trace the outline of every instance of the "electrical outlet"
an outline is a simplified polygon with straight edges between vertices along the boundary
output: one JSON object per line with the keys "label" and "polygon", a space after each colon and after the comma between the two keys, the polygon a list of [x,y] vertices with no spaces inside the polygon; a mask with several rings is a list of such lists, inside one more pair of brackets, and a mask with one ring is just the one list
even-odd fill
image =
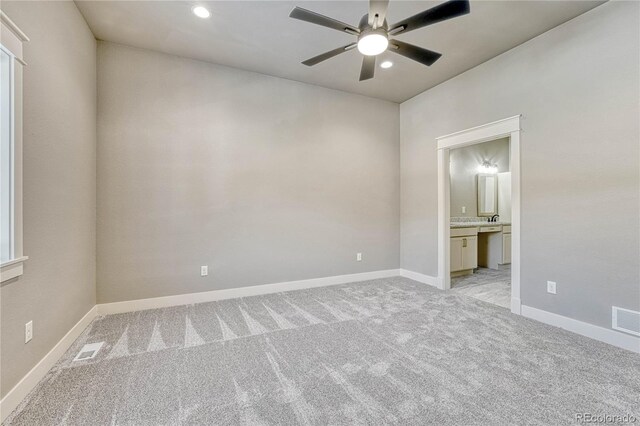
{"label": "electrical outlet", "polygon": [[356,260],[359,261],[357,262],[362,261],[362,253],[357,253]]}
{"label": "electrical outlet", "polygon": [[556,294],[556,282],[551,281],[547,281],[547,292],[551,294]]}
{"label": "electrical outlet", "polygon": [[462,214],[466,214],[466,206],[462,206],[461,211]]}
{"label": "electrical outlet", "polygon": [[33,321],[29,321],[29,322],[25,324],[25,343],[28,343],[33,337]]}
{"label": "electrical outlet", "polygon": [[207,276],[208,274],[208,266],[201,266],[201,276]]}

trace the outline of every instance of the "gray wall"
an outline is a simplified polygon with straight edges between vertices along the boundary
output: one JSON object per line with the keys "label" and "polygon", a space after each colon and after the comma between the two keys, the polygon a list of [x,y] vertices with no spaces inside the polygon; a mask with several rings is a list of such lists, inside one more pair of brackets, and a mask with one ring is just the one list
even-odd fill
{"label": "gray wall", "polygon": [[[396,104],[263,75],[99,41],[98,52],[98,271],[97,275],[98,301],[103,303],[378,270],[399,268],[399,108]],[[200,265],[210,265],[209,277],[200,277]],[[363,262],[355,262],[356,252],[363,252]]]}
{"label": "gray wall", "polygon": [[[24,251],[29,258],[22,277],[3,286],[1,290],[1,395],[5,395],[95,304],[96,124],[96,42],[73,2],[3,2],[1,7],[32,40],[24,45],[27,64],[24,73]],[[32,342],[24,345],[24,325],[33,319],[34,335]]]}
{"label": "gray wall", "polygon": [[[522,241],[522,303],[605,327],[611,326],[611,305],[640,309],[639,195],[640,191],[639,140],[640,6],[639,2],[609,2],[498,57],[410,100],[401,105],[402,268],[437,276],[437,180],[436,137],[523,113],[521,149]],[[546,294],[546,280],[558,281],[558,295]]]}
{"label": "gray wall", "polygon": [[[477,182],[478,166],[487,161],[497,166],[499,172],[509,172],[509,137],[451,150],[450,155],[450,217],[477,217]],[[466,206],[466,213],[462,213],[462,206]]]}

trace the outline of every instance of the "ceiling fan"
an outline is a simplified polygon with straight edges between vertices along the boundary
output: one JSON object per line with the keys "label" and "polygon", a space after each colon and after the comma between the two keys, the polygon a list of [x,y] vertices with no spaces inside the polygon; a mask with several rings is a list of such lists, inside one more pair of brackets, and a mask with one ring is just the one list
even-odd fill
{"label": "ceiling fan", "polygon": [[436,52],[394,39],[389,36],[394,36],[469,13],[470,9],[469,0],[450,0],[389,26],[385,18],[388,7],[389,0],[369,0],[369,13],[363,16],[358,27],[353,26],[323,15],[296,6],[289,16],[293,18],[323,26],[357,36],[357,42],[331,50],[302,62],[303,65],[312,66],[356,47],[364,56],[359,81],[371,79],[374,75],[376,56],[388,50],[429,66],[438,60],[442,55]]}

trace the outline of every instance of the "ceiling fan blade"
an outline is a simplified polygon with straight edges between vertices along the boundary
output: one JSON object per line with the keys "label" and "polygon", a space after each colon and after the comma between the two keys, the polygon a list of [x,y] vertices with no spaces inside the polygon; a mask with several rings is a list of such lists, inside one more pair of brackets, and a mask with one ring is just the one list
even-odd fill
{"label": "ceiling fan blade", "polygon": [[408,18],[389,27],[390,29],[389,33],[393,35],[404,33],[446,20],[464,15],[470,13],[470,7],[469,0],[450,0],[446,2]]}
{"label": "ceiling fan blade", "polygon": [[359,34],[360,30],[353,26],[317,13],[296,6],[289,15],[292,18],[308,22],[326,27],[351,34]]}
{"label": "ceiling fan blade", "polygon": [[324,53],[316,56],[307,60],[306,60],[301,63],[308,66],[312,66],[335,56],[342,53],[352,49],[358,45],[355,42],[348,45],[340,47]]}
{"label": "ceiling fan blade", "polygon": [[390,47],[388,50],[428,66],[430,66],[438,60],[443,55],[439,53],[397,40],[390,40]]}
{"label": "ceiling fan blade", "polygon": [[383,26],[385,19],[389,3],[389,0],[369,0],[369,7],[368,22],[371,27],[377,28]]}
{"label": "ceiling fan blade", "polygon": [[367,80],[373,78],[375,69],[376,56],[368,56],[366,54],[363,58],[363,61],[359,81]]}

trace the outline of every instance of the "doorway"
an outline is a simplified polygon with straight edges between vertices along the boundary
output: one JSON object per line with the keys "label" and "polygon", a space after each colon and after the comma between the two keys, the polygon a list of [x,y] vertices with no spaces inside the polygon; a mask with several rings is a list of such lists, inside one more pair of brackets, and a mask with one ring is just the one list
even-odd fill
{"label": "doorway", "polygon": [[[511,215],[509,229],[509,241],[510,249],[505,255],[509,255],[511,261],[510,268],[503,268],[502,274],[510,272],[511,293],[510,298],[510,311],[520,315],[521,304],[520,299],[520,122],[521,116],[516,116],[437,138],[438,164],[438,287],[444,290],[451,289],[451,278],[452,244],[458,244],[458,235],[460,231],[454,229],[453,241],[451,226],[451,183],[450,164],[451,150],[508,137],[509,145],[509,164],[511,176]],[[474,267],[472,262],[465,264],[467,269]],[[473,241],[474,236],[469,235],[469,241]]]}

